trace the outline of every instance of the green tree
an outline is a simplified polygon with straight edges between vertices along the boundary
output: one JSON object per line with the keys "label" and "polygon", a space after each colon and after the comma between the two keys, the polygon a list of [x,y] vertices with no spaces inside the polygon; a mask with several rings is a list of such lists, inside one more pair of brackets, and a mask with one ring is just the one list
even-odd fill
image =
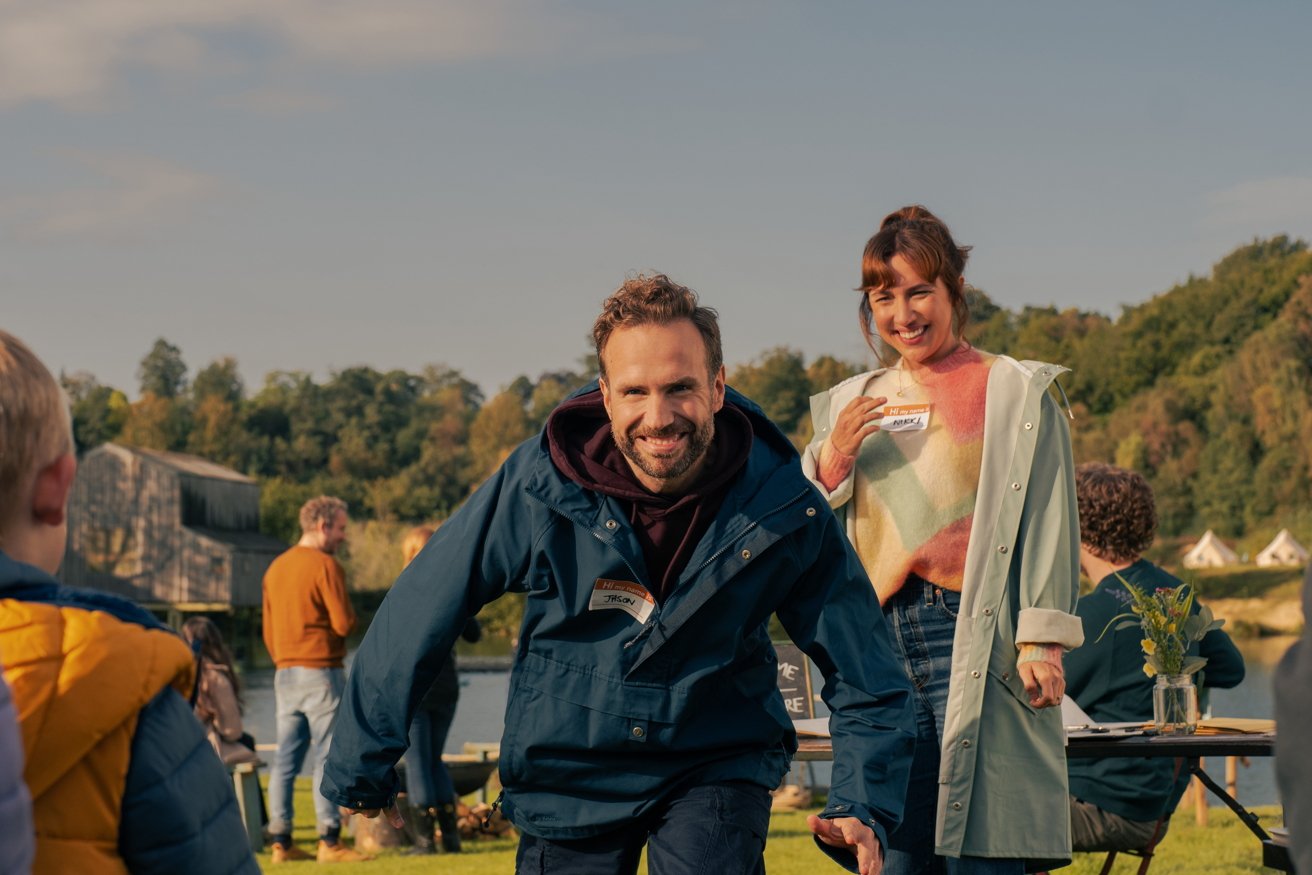
{"label": "green tree", "polygon": [[61,383],[70,400],[74,434],[77,449],[80,454],[99,445],[119,438],[129,414],[129,401],[121,391],[101,384],[89,373],[80,371],[70,375],[61,375]]}
{"label": "green tree", "polygon": [[186,384],[185,377],[187,369],[179,348],[171,344],[161,337],[156,340],[150,352],[142,359],[137,373],[142,395],[151,394],[161,399],[175,399],[183,394]]}
{"label": "green tree", "polygon": [[211,363],[197,373],[191,385],[192,397],[198,404],[207,398],[216,397],[228,402],[235,409],[239,407],[245,396],[245,385],[239,373],[236,360],[230,357],[225,357]]}

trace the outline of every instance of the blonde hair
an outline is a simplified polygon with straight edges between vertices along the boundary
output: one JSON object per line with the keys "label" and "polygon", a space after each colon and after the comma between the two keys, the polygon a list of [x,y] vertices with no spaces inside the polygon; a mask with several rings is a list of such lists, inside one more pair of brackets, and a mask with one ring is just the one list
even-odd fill
{"label": "blonde hair", "polygon": [[0,533],[18,516],[36,472],[64,454],[74,452],[71,417],[67,397],[48,369],[21,340],[0,329]]}
{"label": "blonde hair", "polygon": [[437,528],[427,525],[418,525],[411,529],[402,539],[401,550],[406,566],[415,558],[435,532]]}
{"label": "blonde hair", "polygon": [[348,509],[346,502],[337,497],[322,495],[305,501],[299,513],[299,522],[303,533],[309,533],[317,530],[321,524],[332,524],[339,512],[346,513]]}

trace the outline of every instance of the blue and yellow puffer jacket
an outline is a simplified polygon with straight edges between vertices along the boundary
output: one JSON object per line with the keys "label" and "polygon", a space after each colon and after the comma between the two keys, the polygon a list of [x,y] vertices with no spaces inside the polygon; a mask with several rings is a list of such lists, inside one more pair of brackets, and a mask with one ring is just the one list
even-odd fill
{"label": "blue and yellow puffer jacket", "polygon": [[186,701],[194,683],[195,661],[188,646],[141,608],[106,594],[65,587],[38,569],[14,561],[0,552],[0,661],[17,709],[26,757],[24,777],[31,794],[36,832],[35,873],[257,873],[229,779]]}

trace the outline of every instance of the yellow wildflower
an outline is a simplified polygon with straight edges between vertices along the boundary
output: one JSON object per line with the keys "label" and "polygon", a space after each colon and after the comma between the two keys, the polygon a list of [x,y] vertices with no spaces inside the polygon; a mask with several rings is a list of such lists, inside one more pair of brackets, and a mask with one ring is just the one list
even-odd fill
{"label": "yellow wildflower", "polygon": [[1157,674],[1156,670],[1151,664],[1145,663],[1143,670],[1147,677],[1152,678]]}
{"label": "yellow wildflower", "polygon": [[1167,625],[1167,629],[1168,633],[1174,634],[1176,631],[1176,623],[1172,622]]}
{"label": "yellow wildflower", "polygon": [[1145,654],[1151,655],[1156,652],[1157,646],[1153,640],[1149,639],[1143,639],[1141,642],[1142,649]]}

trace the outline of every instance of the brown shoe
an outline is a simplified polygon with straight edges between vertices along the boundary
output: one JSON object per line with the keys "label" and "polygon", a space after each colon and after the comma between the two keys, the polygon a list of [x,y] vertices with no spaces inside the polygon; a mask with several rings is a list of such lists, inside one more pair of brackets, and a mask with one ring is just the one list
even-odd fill
{"label": "brown shoe", "polygon": [[284,846],[275,842],[272,846],[272,863],[279,863],[293,861],[297,861],[310,860],[315,858],[313,855],[293,844]]}
{"label": "brown shoe", "polygon": [[341,843],[331,845],[321,840],[318,845],[317,856],[318,863],[364,862],[375,858],[358,852]]}

